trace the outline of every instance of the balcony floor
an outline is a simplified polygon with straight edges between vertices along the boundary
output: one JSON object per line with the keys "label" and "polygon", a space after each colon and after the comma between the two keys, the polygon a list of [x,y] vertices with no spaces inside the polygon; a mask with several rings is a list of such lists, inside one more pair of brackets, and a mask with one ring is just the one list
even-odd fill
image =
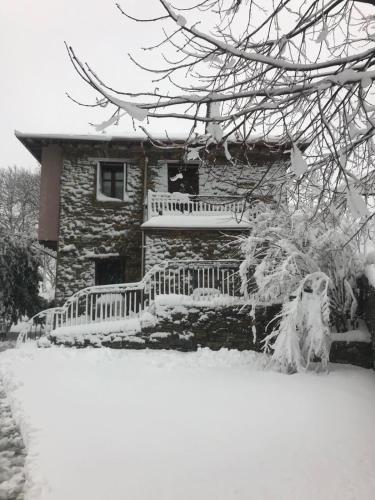
{"label": "balcony floor", "polygon": [[234,214],[226,213],[227,214],[221,213],[217,215],[196,215],[186,214],[176,215],[172,213],[170,214],[151,217],[149,220],[142,224],[142,229],[200,229],[202,228],[219,230],[222,229],[246,230],[249,226],[247,220],[237,220]]}

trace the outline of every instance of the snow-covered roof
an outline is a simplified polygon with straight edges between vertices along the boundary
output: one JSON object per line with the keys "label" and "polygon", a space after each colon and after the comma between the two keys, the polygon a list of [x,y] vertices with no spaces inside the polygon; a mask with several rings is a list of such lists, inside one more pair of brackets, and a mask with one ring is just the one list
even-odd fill
{"label": "snow-covered roof", "polygon": [[[138,129],[127,131],[120,135],[94,134],[77,134],[55,133],[24,133],[15,129],[15,135],[20,141],[39,162],[41,161],[41,148],[49,143],[87,143],[107,143],[146,142],[152,142],[142,130]],[[184,133],[168,135],[164,134],[152,134],[152,140],[167,143],[180,143],[187,140],[188,134]],[[255,136],[247,139],[245,143],[257,145],[270,145],[283,148],[288,147],[287,145],[280,145],[280,137],[267,137],[266,141],[260,136]],[[238,143],[242,143],[242,140],[234,139],[229,142]]]}
{"label": "snow-covered roof", "polygon": [[151,217],[148,221],[142,224],[142,229],[180,229],[184,230],[193,229],[211,229],[222,230],[226,229],[237,230],[245,230],[250,226],[246,220],[237,220],[234,216],[228,214],[226,215],[221,214],[217,215],[182,215],[164,215]]}
{"label": "snow-covered roof", "polygon": [[[51,142],[58,143],[116,143],[139,142],[150,141],[143,131],[130,131],[120,135],[94,134],[76,134],[54,133],[26,133],[16,130],[15,131],[15,135],[20,141],[38,161],[41,161],[41,148]],[[169,142],[181,142],[185,141],[187,137],[186,134],[177,134],[169,137]],[[153,136],[154,140],[166,141],[168,137],[164,136]]]}

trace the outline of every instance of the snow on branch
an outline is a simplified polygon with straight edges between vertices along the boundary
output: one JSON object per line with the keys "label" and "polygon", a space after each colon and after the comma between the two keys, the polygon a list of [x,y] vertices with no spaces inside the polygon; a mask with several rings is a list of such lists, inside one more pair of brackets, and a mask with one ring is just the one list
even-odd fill
{"label": "snow on branch", "polygon": [[[127,118],[148,123],[171,118],[183,121],[189,125],[189,137],[198,137],[206,146],[223,145],[229,140],[241,141],[250,152],[253,136],[266,142],[277,135],[280,145],[291,145],[291,175],[285,173],[283,187],[287,186],[294,201],[315,199],[320,208],[313,208],[316,213],[330,206],[340,210],[352,204],[352,195],[347,196],[349,183],[355,181],[355,188],[367,203],[375,188],[373,136],[375,132],[375,68],[374,3],[349,0],[292,0],[263,5],[256,1],[202,0],[194,5],[182,4],[174,5],[166,0],[159,0],[160,11],[152,17],[133,15],[117,5],[126,23],[137,22],[140,29],[154,22],[162,26],[161,39],[143,51],[144,60],[131,53],[131,61],[144,71],[150,87],[143,92],[129,88],[113,88],[77,56],[71,47],[67,47],[72,64],[83,81],[97,92],[99,99],[93,106],[108,104],[110,110],[96,130],[101,131]],[[241,161],[231,152],[229,162]],[[220,108],[220,113],[209,113],[212,106]]]}

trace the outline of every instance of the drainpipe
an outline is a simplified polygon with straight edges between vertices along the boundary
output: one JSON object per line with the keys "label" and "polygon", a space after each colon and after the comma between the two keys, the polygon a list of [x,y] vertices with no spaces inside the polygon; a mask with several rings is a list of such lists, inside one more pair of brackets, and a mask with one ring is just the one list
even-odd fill
{"label": "drainpipe", "polygon": [[[148,189],[147,191],[148,177],[148,158],[145,152],[144,145],[142,141],[142,147],[144,154],[144,172],[143,195],[143,221],[145,222],[147,219],[147,215],[148,201],[147,197]],[[145,252],[146,248],[145,243],[145,235],[142,229],[142,239],[141,243],[142,247],[141,258],[141,273],[143,278],[145,272]]]}

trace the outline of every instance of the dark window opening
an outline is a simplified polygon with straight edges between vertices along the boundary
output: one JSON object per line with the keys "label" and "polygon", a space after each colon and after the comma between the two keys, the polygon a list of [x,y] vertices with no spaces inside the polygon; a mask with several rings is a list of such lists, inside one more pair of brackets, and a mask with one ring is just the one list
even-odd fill
{"label": "dark window opening", "polygon": [[99,259],[95,261],[95,284],[98,285],[116,284],[125,282],[125,260],[122,258],[109,258],[107,259]]}
{"label": "dark window opening", "polygon": [[100,166],[101,184],[101,191],[105,196],[122,200],[124,196],[124,183],[127,181],[124,178],[124,164],[122,163],[109,162],[107,163],[101,162]]}
{"label": "dark window opening", "polygon": [[177,192],[195,195],[199,195],[199,179],[198,166],[168,165],[168,192],[172,193]]}

